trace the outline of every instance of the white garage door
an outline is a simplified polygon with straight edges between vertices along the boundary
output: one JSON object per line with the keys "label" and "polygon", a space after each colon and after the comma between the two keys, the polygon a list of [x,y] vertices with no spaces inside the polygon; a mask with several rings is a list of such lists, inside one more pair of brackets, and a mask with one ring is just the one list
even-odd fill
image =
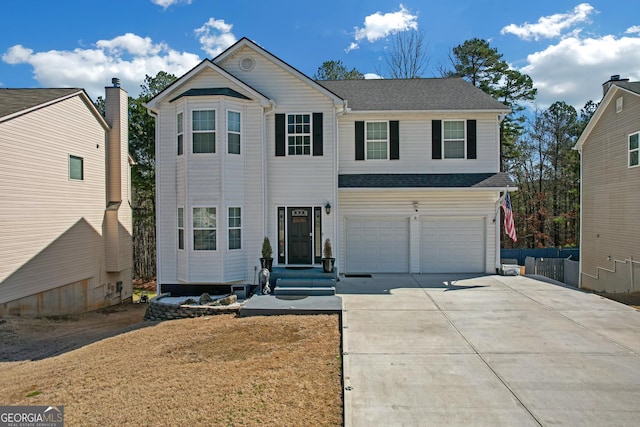
{"label": "white garage door", "polygon": [[346,225],[346,273],[350,274],[359,273],[409,273],[409,218],[354,218],[347,218]]}
{"label": "white garage door", "polygon": [[421,261],[422,273],[477,273],[485,271],[485,245],[484,218],[423,218],[421,236]]}

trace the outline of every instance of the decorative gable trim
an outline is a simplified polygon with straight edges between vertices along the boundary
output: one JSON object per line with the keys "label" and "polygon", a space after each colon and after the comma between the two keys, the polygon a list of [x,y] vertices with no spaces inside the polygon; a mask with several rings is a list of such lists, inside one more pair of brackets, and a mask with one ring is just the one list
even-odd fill
{"label": "decorative gable trim", "polygon": [[159,93],[144,105],[152,111],[157,112],[158,104],[164,100],[169,95],[174,93],[198,76],[204,69],[211,69],[218,73],[223,77],[240,87],[254,97],[259,102],[261,106],[266,107],[273,106],[274,102],[254,88],[240,80],[206,58],[199,64]]}
{"label": "decorative gable trim", "polygon": [[340,97],[301,72],[266,50],[254,42],[245,37],[244,37],[228,48],[212,60],[213,63],[219,63],[236,52],[246,46],[282,68],[319,92],[328,97],[334,102],[334,105],[344,105],[345,101]]}

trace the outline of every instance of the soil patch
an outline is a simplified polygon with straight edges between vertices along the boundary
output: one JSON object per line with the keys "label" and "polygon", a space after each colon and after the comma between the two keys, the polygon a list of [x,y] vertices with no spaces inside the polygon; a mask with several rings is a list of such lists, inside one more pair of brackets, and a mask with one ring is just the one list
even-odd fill
{"label": "soil patch", "polygon": [[303,426],[313,425],[336,426],[342,425],[342,393],[339,320],[337,315],[297,316],[277,316],[238,318],[231,314],[161,322],[141,322],[146,304],[129,304],[97,312],[61,318],[26,319],[9,319],[0,325],[0,357],[6,362],[0,362],[0,394],[5,405],[65,405],[65,422],[70,425],[227,425],[260,426],[272,425]]}
{"label": "soil patch", "polygon": [[631,293],[597,293],[601,296],[627,305],[632,306],[635,308],[640,309],[640,292],[633,292]]}

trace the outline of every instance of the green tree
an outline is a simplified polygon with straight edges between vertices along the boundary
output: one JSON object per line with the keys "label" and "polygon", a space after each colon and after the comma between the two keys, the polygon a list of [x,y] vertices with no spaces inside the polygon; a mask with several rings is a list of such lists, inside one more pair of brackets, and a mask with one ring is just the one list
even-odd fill
{"label": "green tree", "polygon": [[137,98],[128,97],[129,113],[129,152],[135,163],[132,169],[133,241],[134,249],[134,277],[148,279],[156,275],[155,256],[156,241],[155,236],[155,173],[156,169],[155,154],[155,121],[148,113],[144,104],[177,79],[174,75],[161,71],[154,77],[146,75],[141,93]]}
{"label": "green tree", "polygon": [[485,40],[475,38],[453,48],[450,57],[453,70],[441,69],[441,75],[446,76],[456,76],[464,79],[506,105],[511,108],[512,112],[506,116],[501,125],[501,154],[503,167],[508,160],[518,154],[514,152],[516,141],[524,129],[525,118],[523,114],[524,107],[522,104],[534,100],[537,93],[532,80],[529,76],[509,67],[502,55]]}
{"label": "green tree", "polygon": [[345,80],[364,79],[364,75],[355,68],[348,70],[346,66],[340,61],[330,60],[324,62],[318,69],[313,78],[317,80]]}

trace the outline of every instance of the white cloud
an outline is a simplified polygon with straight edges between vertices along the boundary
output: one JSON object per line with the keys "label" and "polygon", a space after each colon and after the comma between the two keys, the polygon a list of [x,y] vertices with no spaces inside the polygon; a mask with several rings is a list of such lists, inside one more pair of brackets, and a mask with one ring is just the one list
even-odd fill
{"label": "white cloud", "polygon": [[364,76],[365,79],[383,79],[383,77],[377,74],[373,73],[365,73]]}
{"label": "white cloud", "polygon": [[527,56],[528,65],[520,70],[529,75],[538,89],[537,102],[541,108],[546,108],[554,102],[563,101],[574,106],[578,111],[589,99],[598,102],[602,96],[601,85],[613,75],[620,74],[622,78],[628,78],[632,81],[640,81],[640,57],[637,53],[640,49],[640,37],[625,37],[617,38],[611,34],[598,38],[590,38],[568,37],[542,51]]}
{"label": "white cloud", "polygon": [[521,25],[511,24],[502,28],[501,34],[513,34],[522,39],[527,40],[534,40],[538,41],[542,38],[553,38],[561,36],[564,31],[579,23],[588,22],[590,15],[595,12],[594,7],[587,3],[581,3],[572,10],[566,13],[560,13],[539,18],[538,22],[533,24],[527,23]]}
{"label": "white cloud", "polygon": [[199,41],[203,50],[212,58],[218,55],[231,45],[237,41],[237,40],[231,31],[233,27],[233,24],[228,24],[223,20],[218,20],[211,18],[203,26],[195,30],[195,34],[199,36]]}
{"label": "white cloud", "polygon": [[176,4],[181,3],[191,4],[192,0],[151,0],[151,2],[162,7],[166,10],[169,7]]}
{"label": "white cloud", "polygon": [[16,45],[8,49],[2,56],[2,60],[9,64],[28,64],[32,66],[35,80],[43,87],[83,87],[93,99],[104,94],[104,87],[110,83],[112,77],[119,77],[123,88],[132,96],[137,97],[140,91],[140,85],[144,83],[145,75],[155,76],[160,70],[180,76],[202,61],[196,54],[175,51],[163,43],[153,43],[151,39],[142,37],[129,33],[108,40],[99,40],[92,49],[56,50],[37,52],[21,45]]}
{"label": "white cloud", "polygon": [[418,30],[417,15],[412,15],[404,5],[400,4],[400,10],[396,12],[391,12],[383,14],[379,11],[371,15],[365,17],[364,28],[355,27],[355,39],[346,50],[348,52],[358,48],[361,41],[366,40],[372,43],[388,36],[396,33],[413,29]]}
{"label": "white cloud", "polygon": [[640,34],[640,26],[633,26],[629,28],[625,31],[625,34]]}

